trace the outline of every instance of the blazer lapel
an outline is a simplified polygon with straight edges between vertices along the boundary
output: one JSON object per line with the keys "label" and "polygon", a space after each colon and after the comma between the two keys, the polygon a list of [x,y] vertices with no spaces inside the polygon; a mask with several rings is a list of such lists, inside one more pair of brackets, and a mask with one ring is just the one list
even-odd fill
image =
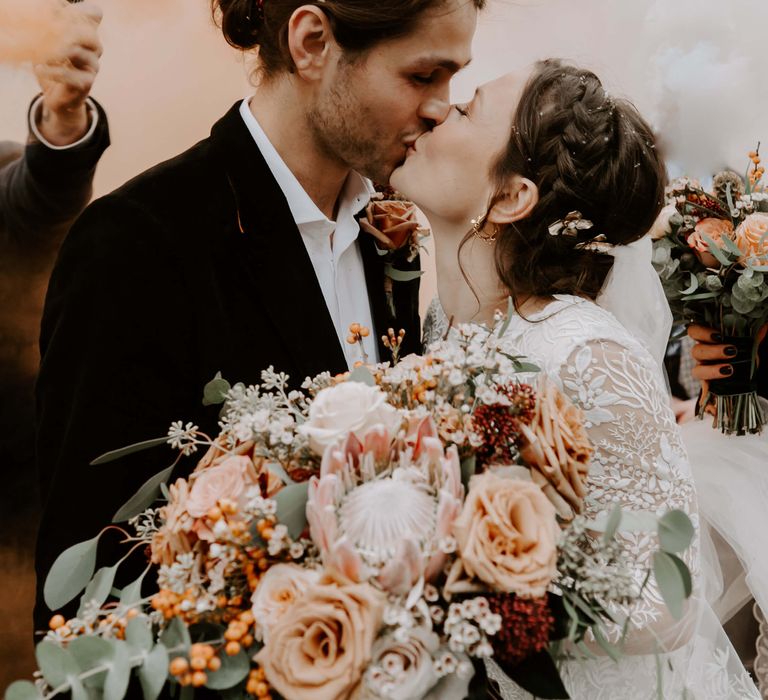
{"label": "blazer lapel", "polygon": [[382,342],[382,336],[386,335],[388,328],[393,327],[395,320],[387,304],[385,292],[385,278],[384,271],[385,263],[382,257],[378,254],[373,237],[361,230],[358,240],[364,267],[368,297],[376,335],[379,357],[383,361],[389,357],[390,352]]}
{"label": "blazer lapel", "polygon": [[[274,327],[302,375],[294,380],[326,371],[337,373],[347,370],[346,359],[327,308],[312,264],[285,197],[241,117],[238,102],[213,128],[211,134],[212,145],[226,174],[236,207],[236,223],[244,240],[243,251],[261,300]],[[281,360],[276,356],[274,364],[279,370]]]}

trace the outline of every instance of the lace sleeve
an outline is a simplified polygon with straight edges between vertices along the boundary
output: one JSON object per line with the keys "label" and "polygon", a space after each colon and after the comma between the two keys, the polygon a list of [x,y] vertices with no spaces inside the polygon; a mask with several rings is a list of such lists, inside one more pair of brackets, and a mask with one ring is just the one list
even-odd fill
{"label": "lace sleeve", "polygon": [[[572,352],[559,371],[559,379],[566,394],[585,411],[587,430],[595,448],[595,453],[590,471],[586,513],[590,518],[619,504],[625,511],[648,512],[660,515],[671,509],[679,509],[687,513],[697,526],[696,502],[687,458],[660,373],[650,357],[639,357],[625,346],[613,341],[589,341]],[[672,617],[665,606],[655,581],[652,576],[641,598],[627,610],[616,611],[623,617],[629,614],[632,623],[624,652],[632,654],[651,653],[662,648],[668,651],[686,642],[690,635],[689,625],[692,609],[679,621]],[[655,533],[623,531],[619,536],[637,563],[636,575],[637,583],[642,583],[657,544]],[[696,582],[699,566],[697,540],[683,556]],[[621,631],[618,627],[610,632],[617,639]]]}

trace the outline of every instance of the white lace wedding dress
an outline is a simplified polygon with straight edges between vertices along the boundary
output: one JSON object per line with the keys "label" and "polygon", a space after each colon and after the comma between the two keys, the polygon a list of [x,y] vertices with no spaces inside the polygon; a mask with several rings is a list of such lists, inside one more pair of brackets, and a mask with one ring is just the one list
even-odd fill
{"label": "white lace wedding dress", "polygon": [[[511,354],[526,356],[552,378],[569,397],[583,408],[595,453],[590,473],[586,515],[595,517],[619,503],[625,511],[663,513],[670,509],[682,509],[698,525],[696,497],[686,454],[668,399],[663,375],[650,353],[608,312],[581,297],[560,295],[543,310],[526,318],[513,317],[504,336]],[[704,598],[699,537],[683,556],[694,578],[694,594],[681,621],[670,616],[652,577],[641,599],[628,611],[634,624],[626,642],[625,655],[617,663],[605,655],[589,660],[568,660],[559,668],[571,698],[579,700],[649,700],[661,697],[667,699],[726,700],[761,699],[759,694]],[[644,532],[622,532],[621,537],[638,562],[637,577],[640,584],[655,547],[655,536]],[[448,321],[437,299],[431,305],[424,323],[424,345],[450,336]],[[503,697],[512,700],[532,698],[490,662],[488,674],[499,682]]]}

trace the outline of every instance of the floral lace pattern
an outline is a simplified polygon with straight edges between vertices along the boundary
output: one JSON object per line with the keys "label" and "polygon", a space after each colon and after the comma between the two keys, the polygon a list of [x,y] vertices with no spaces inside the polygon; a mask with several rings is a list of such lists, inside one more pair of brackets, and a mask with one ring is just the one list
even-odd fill
{"label": "floral lace pattern", "polygon": [[[653,357],[607,311],[582,298],[560,295],[543,310],[525,319],[513,316],[504,337],[511,355],[524,355],[541,367],[586,414],[588,431],[595,448],[586,504],[587,516],[598,517],[619,503],[626,512],[660,514],[670,509],[683,509],[698,524],[696,500],[689,464],[669,401],[663,376]],[[680,622],[670,616],[653,578],[631,610],[613,611],[632,620],[632,630],[626,641],[626,655],[617,664],[607,657],[564,662],[561,674],[572,698],[594,700],[598,698],[657,698],[657,676],[662,676],[664,698],[760,698],[717,621],[708,615],[707,606],[695,597],[700,576],[698,539],[684,555],[694,579],[694,598]],[[655,536],[643,531],[624,532],[620,535],[638,563],[637,578],[640,585],[655,548]],[[424,327],[425,346],[449,333],[448,321],[437,298],[429,308]],[[512,700],[532,697],[509,680],[494,663],[488,664],[489,675],[499,683],[503,697]],[[617,626],[610,634],[617,640],[622,632]],[[655,653],[659,648],[672,650],[660,657]]]}

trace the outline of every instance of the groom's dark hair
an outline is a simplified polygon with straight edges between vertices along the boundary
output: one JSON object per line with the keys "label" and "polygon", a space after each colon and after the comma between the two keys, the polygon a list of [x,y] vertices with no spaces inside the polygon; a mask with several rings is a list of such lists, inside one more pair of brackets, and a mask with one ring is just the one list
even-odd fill
{"label": "groom's dark hair", "polygon": [[[514,116],[509,143],[494,168],[493,179],[502,184],[515,174],[531,179],[538,188],[539,200],[527,218],[501,228],[495,248],[496,271],[516,303],[532,296],[544,297],[555,294],[570,294],[596,298],[615,260],[600,242],[615,246],[625,245],[639,239],[650,230],[663,205],[666,176],[665,163],[656,145],[653,130],[629,101],[609,96],[596,74],[554,59],[539,62],[523,91]],[[594,226],[575,230],[575,235],[552,235],[549,228],[576,210]]]}
{"label": "groom's dark hair", "polygon": [[[368,0],[318,0],[314,2],[295,0],[212,0],[212,9],[221,26],[225,38],[229,44],[242,50],[258,48],[261,72],[267,77],[292,68],[293,64],[288,49],[288,23],[295,10],[303,5],[313,5],[321,9],[328,17],[336,40],[343,50],[352,54],[364,52],[381,42],[404,36],[411,32],[425,12],[446,4],[447,0],[387,0],[383,2]],[[487,0],[466,0],[481,10]]]}

